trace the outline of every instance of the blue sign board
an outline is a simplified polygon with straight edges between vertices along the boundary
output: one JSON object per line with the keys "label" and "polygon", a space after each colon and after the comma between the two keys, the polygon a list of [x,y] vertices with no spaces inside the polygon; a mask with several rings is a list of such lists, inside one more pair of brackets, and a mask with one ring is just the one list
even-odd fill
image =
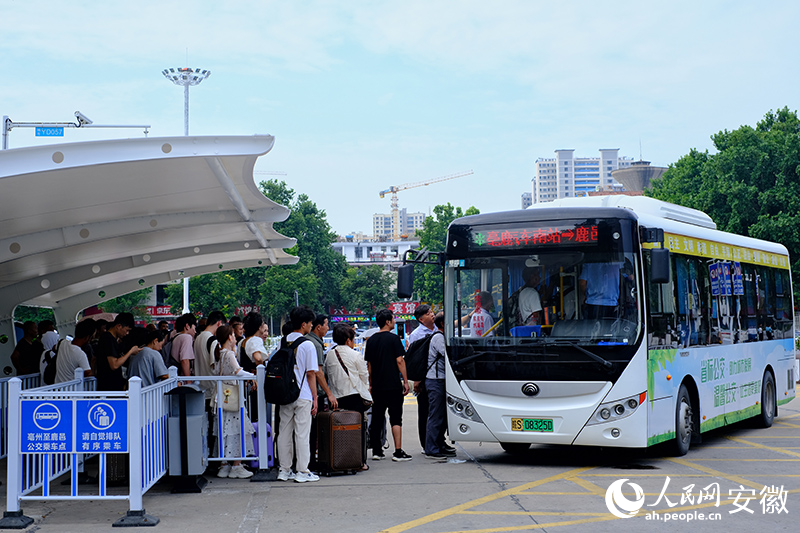
{"label": "blue sign board", "polygon": [[710,277],[711,287],[712,296],[720,296],[720,276],[721,272],[719,268],[719,264],[713,264],[709,265],[709,273]]}
{"label": "blue sign board", "polygon": [[739,296],[744,295],[744,288],[743,283],[742,268],[740,262],[732,262],[733,296]]}
{"label": "blue sign board", "polygon": [[21,453],[68,453],[74,451],[73,418],[73,400],[21,400]]}
{"label": "blue sign board", "polygon": [[721,263],[722,272],[722,276],[720,278],[720,290],[721,296],[731,296],[732,294],[731,281],[732,283],[731,272],[731,263],[726,262]]}
{"label": "blue sign board", "polygon": [[35,136],[38,137],[40,136],[45,137],[64,137],[64,127],[35,127]]}
{"label": "blue sign board", "polygon": [[128,452],[128,438],[127,399],[106,399],[102,400],[76,400],[76,452],[115,453],[123,453]]}

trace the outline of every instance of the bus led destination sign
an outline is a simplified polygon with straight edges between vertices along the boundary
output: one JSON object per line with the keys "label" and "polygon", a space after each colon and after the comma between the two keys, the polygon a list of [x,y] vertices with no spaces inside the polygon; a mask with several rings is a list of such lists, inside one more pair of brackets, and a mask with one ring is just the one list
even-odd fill
{"label": "bus led destination sign", "polygon": [[584,244],[598,244],[598,225],[583,225],[577,226],[571,225],[569,226],[556,226],[542,227],[533,229],[527,228],[480,231],[474,229],[471,233],[471,243],[473,248],[512,248],[536,245],[549,246]]}

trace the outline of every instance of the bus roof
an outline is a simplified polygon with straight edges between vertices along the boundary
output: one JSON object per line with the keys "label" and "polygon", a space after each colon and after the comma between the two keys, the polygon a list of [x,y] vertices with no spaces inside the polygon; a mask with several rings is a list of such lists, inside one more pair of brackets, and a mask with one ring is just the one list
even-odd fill
{"label": "bus roof", "polygon": [[660,228],[669,233],[763,251],[788,256],[788,250],[781,244],[730,233],[718,230],[715,222],[704,212],[655,199],[642,196],[611,195],[601,196],[566,198],[532,205],[527,209],[500,213],[475,215],[454,220],[453,224],[480,224],[498,222],[523,222],[527,220],[540,219],[539,214],[545,214],[545,210],[559,217],[567,217],[565,210],[580,209],[583,217],[586,209],[592,209],[600,217],[607,216],[615,209],[623,209],[630,212],[640,225],[647,227]]}

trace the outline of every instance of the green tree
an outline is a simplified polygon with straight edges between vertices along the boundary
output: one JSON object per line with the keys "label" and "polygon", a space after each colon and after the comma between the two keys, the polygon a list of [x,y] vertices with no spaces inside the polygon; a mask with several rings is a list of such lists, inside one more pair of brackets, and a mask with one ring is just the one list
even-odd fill
{"label": "green tree", "polygon": [[115,298],[99,303],[97,306],[101,311],[109,313],[116,313],[129,312],[133,314],[135,318],[146,321],[150,321],[152,317],[147,310],[146,303],[152,292],[152,287],[134,291]]}
{"label": "green tree", "polygon": [[38,323],[44,320],[50,320],[55,322],[55,316],[52,308],[46,307],[27,306],[19,305],[14,309],[14,321],[19,322],[33,321]]}
{"label": "green tree", "polygon": [[[461,207],[454,207],[449,203],[442,205],[438,205],[433,208],[433,215],[425,219],[422,230],[416,233],[420,240],[420,247],[426,247],[430,252],[445,251],[447,230],[452,221],[463,216],[479,214],[479,210],[473,206],[468,208],[464,213]],[[415,289],[418,299],[429,303],[438,304],[443,303],[443,281],[441,267],[430,265],[416,265],[415,270]]]}
{"label": "green tree", "polygon": [[348,268],[341,288],[343,305],[351,313],[357,309],[369,314],[373,314],[379,309],[386,307],[390,302],[395,300],[392,290],[397,278],[377,264],[368,266]]}
{"label": "green tree", "polygon": [[[246,303],[254,303],[254,301],[248,301],[248,292],[237,273],[242,271],[225,271],[198,276],[189,278],[189,299],[190,311],[197,315],[207,316],[211,311],[220,310],[227,316],[231,316],[239,305]],[[172,307],[174,313],[178,313],[183,307],[183,283],[170,284],[165,288],[166,304]]]}
{"label": "green tree", "polygon": [[800,273],[800,120],[795,112],[785,107],[775,112],[771,111],[754,128],[746,125],[732,131],[725,130],[711,136],[717,153],[713,154],[692,150],[669,167],[662,177],[654,182],[646,194],[655,198],[701,210],[709,214],[721,230],[782,243],[789,250],[794,280]]}
{"label": "green tree", "polygon": [[258,303],[261,308],[261,315],[278,318],[286,316],[295,305],[295,291],[298,291],[298,302],[307,306],[309,302],[316,301],[319,290],[319,282],[312,265],[299,262],[297,264],[268,268],[263,283],[259,286],[260,298]]}
{"label": "green tree", "polygon": [[[319,209],[307,195],[301,194],[295,198],[295,191],[284,182],[276,180],[260,182],[259,187],[264,194],[275,202],[290,207],[291,213],[286,221],[273,224],[276,231],[293,238],[297,239],[297,245],[286,252],[299,256],[299,266],[308,268],[289,269],[285,267],[269,268],[264,275],[264,283],[260,285],[261,300],[272,316],[281,316],[287,314],[294,302],[294,289],[299,291],[301,304],[308,305],[318,311],[326,311],[341,304],[341,289],[347,267],[347,263],[342,255],[334,251],[331,245],[336,240],[336,236],[327,221],[325,211]],[[289,294],[282,295],[273,294],[278,288],[290,290]],[[291,302],[287,307],[281,306],[277,302]],[[287,279],[290,273],[295,275],[295,279]],[[287,269],[282,273],[272,271]]]}

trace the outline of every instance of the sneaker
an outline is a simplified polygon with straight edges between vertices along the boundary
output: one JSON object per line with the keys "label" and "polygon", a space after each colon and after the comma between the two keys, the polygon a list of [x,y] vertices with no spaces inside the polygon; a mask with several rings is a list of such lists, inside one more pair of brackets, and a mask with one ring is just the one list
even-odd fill
{"label": "sneaker", "polygon": [[426,458],[437,460],[446,460],[448,456],[448,455],[442,452],[437,452],[435,453],[427,453],[425,454]]}
{"label": "sneaker", "polygon": [[411,459],[413,458],[401,449],[397,449],[392,456],[392,460],[396,462],[400,462],[413,460]]}
{"label": "sneaker", "polygon": [[448,457],[456,457],[457,453],[455,448],[451,447],[442,447],[441,449],[441,453]]}
{"label": "sneaker", "polygon": [[277,477],[277,480],[282,481],[288,481],[293,480],[296,478],[296,474],[292,471],[288,471],[280,470]]}
{"label": "sneaker", "polygon": [[320,477],[310,472],[298,472],[295,477],[294,481],[299,483],[310,482],[314,482],[319,481]]}
{"label": "sneaker", "polygon": [[231,469],[231,465],[227,464],[223,464],[219,469],[217,475],[217,477],[222,478],[226,478],[230,477]]}
{"label": "sneaker", "polygon": [[243,465],[237,465],[232,467],[230,471],[229,478],[240,479],[244,479],[252,477],[253,473],[245,468]]}
{"label": "sneaker", "polygon": [[385,459],[385,455],[382,450],[377,450],[373,452],[372,459],[375,460],[380,460]]}

